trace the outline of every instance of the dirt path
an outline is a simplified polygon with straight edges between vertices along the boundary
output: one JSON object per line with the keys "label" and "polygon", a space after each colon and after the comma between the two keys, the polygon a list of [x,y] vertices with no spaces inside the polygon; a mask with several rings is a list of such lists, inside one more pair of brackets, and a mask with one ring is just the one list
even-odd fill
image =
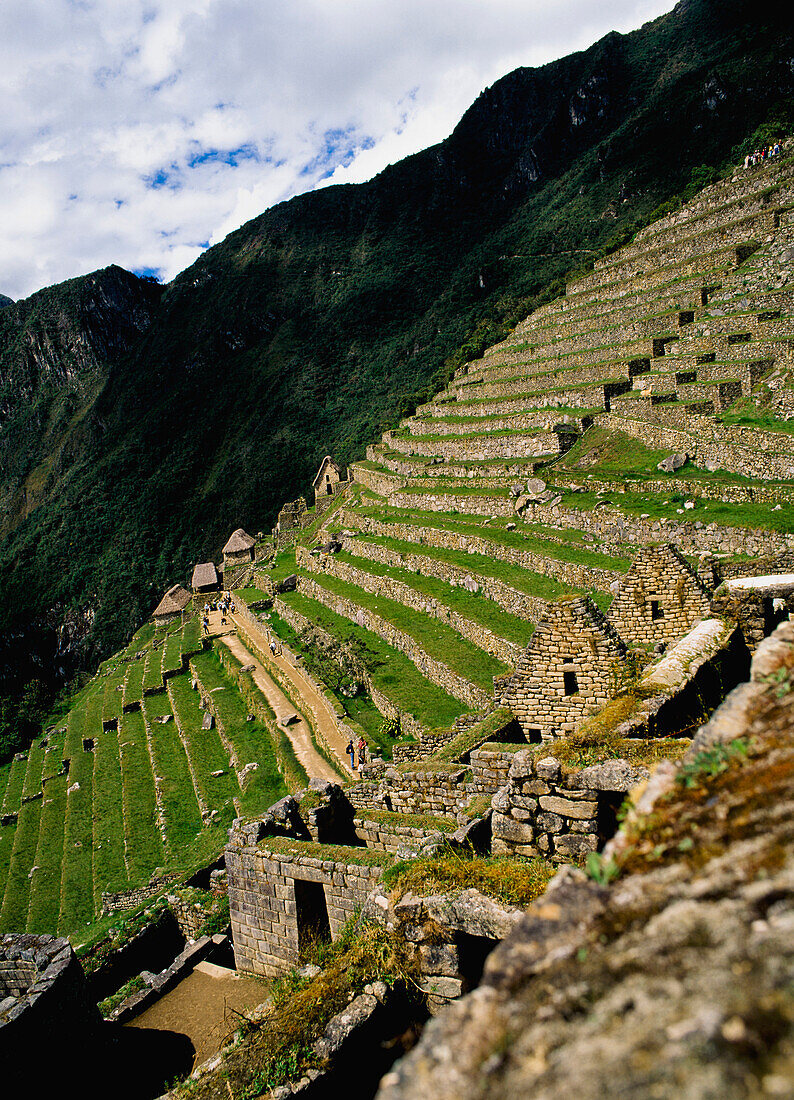
{"label": "dirt path", "polygon": [[[295,695],[303,701],[311,712],[315,723],[319,728],[337,761],[338,768],[347,780],[358,777],[349,769],[349,760],[345,750],[348,742],[348,736],[340,727],[335,711],[324,695],[317,691],[309,677],[297,663],[294,653],[277,639],[280,652],[267,658],[293,686]],[[263,653],[269,654],[269,645],[271,638],[266,629],[255,626],[247,619],[240,618],[240,626],[251,635]],[[231,616],[231,620],[236,620],[236,616]]]}
{"label": "dirt path", "polygon": [[[221,637],[221,642],[227,646],[235,657],[245,665],[253,665],[252,678],[274,712],[279,726],[285,731],[293,745],[296,755],[310,777],[318,777],[337,783],[342,777],[342,769],[336,770],[318,753],[312,741],[309,724],[270,676],[260,661],[244,645],[236,634],[229,634]],[[298,713],[298,720],[285,725],[283,720]]]}
{"label": "dirt path", "polygon": [[265,1001],[269,993],[269,985],[261,980],[247,977],[240,979],[234,971],[200,963],[187,977],[126,1027],[170,1031],[188,1035],[196,1050],[195,1063],[199,1064],[216,1053],[232,1036],[241,1023],[241,1014]]}

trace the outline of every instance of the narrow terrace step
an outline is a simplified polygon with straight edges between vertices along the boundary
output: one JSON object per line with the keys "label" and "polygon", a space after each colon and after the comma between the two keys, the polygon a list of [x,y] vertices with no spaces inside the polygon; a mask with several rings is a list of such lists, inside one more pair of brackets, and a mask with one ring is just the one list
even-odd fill
{"label": "narrow terrace step", "polygon": [[26,931],[31,885],[30,872],[35,863],[40,827],[42,803],[40,798],[21,805],[15,831],[2,905],[0,909],[0,930],[5,931],[22,932]]}
{"label": "narrow terrace step", "polygon": [[501,415],[485,412],[481,415],[456,415],[448,413],[444,418],[438,417],[423,419],[416,417],[401,422],[399,430],[417,437],[429,437],[456,436],[481,431],[553,431],[557,425],[564,424],[579,432],[591,423],[591,417],[580,410],[573,410],[556,407],[519,411],[511,415]]}
{"label": "narrow terrace step", "polygon": [[164,863],[164,850],[160,835],[152,826],[156,813],[156,795],[145,724],[141,712],[134,712],[123,717],[120,722],[119,737],[120,760],[122,779],[122,800],[125,836],[125,846],[129,880],[134,885],[146,883],[154,871]]}
{"label": "narrow terrace step", "polygon": [[381,597],[374,597],[351,585],[327,576],[311,576],[299,573],[299,590],[352,621],[364,626],[409,657],[426,677],[470,707],[481,708],[488,706],[493,698],[492,680],[505,666],[456,634],[451,628],[415,612],[407,613],[406,609],[394,601]]}
{"label": "narrow terrace step", "polygon": [[476,479],[502,478],[510,482],[531,477],[538,464],[533,459],[495,459],[472,463],[447,461],[439,456],[434,457],[411,455],[404,455],[398,452],[386,452],[382,450],[378,452],[381,465],[405,478],[438,478],[459,480],[464,482]]}
{"label": "narrow terrace step", "polygon": [[480,592],[505,610],[531,623],[536,623],[545,613],[547,601],[572,592],[580,594],[579,590],[547,576],[481,554],[424,546],[389,537],[360,535],[344,540],[345,551],[355,561],[363,560],[378,563],[457,585],[469,592]]}
{"label": "narrow terrace step", "polygon": [[61,866],[64,846],[64,819],[67,778],[60,774],[48,782],[42,802],[38,841],[31,877],[30,897],[26,927],[28,932],[51,933],[57,926],[60,909]]}
{"label": "narrow terrace step", "polygon": [[390,449],[409,455],[422,455],[430,457],[441,457],[448,460],[481,461],[493,458],[507,459],[516,458],[534,458],[542,461],[561,453],[560,438],[556,432],[536,431],[518,432],[479,432],[435,439],[429,438],[404,437],[394,432],[384,433],[384,441]]}
{"label": "narrow terrace step", "polygon": [[345,554],[313,556],[306,551],[298,555],[299,564],[310,573],[333,576],[373,595],[385,597],[448,625],[465,639],[503,663],[513,667],[532,633],[531,624],[505,612],[501,607],[486,598],[475,601],[465,592],[452,588],[448,582],[416,575],[408,571],[367,560],[355,559]]}
{"label": "narrow terrace step", "polygon": [[[572,587],[587,590],[593,587],[604,591],[628,569],[628,560],[616,559],[574,546],[495,528],[473,527],[456,521],[455,517],[439,515],[416,514],[409,511],[403,516],[372,510],[367,514],[348,509],[344,517],[347,526],[364,534],[415,545],[418,552],[432,554],[434,550],[459,552],[509,564],[554,579]],[[510,582],[518,587],[519,582],[514,574]]]}
{"label": "narrow terrace step", "polygon": [[373,702],[386,718],[398,714],[408,717],[402,728],[425,729],[445,728],[453,724],[456,718],[468,709],[465,705],[427,678],[407,656],[364,626],[350,621],[327,606],[298,591],[278,596],[278,605],[289,618],[287,622],[299,632],[307,625],[319,628],[340,643],[346,643],[352,635],[363,647],[372,660],[368,675]]}
{"label": "narrow terrace step", "polygon": [[688,453],[695,465],[704,468],[722,469],[762,480],[785,480],[794,476],[794,455],[791,451],[792,438],[752,428],[738,428],[686,410],[679,401],[672,407],[665,405],[650,406],[639,400],[631,407],[631,415],[605,414],[596,421],[600,426],[628,433],[652,448]]}

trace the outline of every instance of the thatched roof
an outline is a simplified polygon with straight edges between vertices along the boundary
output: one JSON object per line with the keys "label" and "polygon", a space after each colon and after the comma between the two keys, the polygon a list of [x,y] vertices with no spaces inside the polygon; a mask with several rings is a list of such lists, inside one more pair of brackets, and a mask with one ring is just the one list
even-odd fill
{"label": "thatched roof", "polygon": [[191,601],[191,595],[180,584],[175,584],[167,590],[162,599],[153,613],[153,617],[159,617],[180,614]]}
{"label": "thatched roof", "polygon": [[213,562],[197,564],[194,569],[191,582],[191,587],[195,590],[199,588],[214,586],[218,584],[219,580],[216,568]]}
{"label": "thatched roof", "polygon": [[255,544],[255,539],[240,528],[233,532],[223,550],[223,554],[239,553],[251,549]]}
{"label": "thatched roof", "polygon": [[327,467],[329,466],[333,468],[341,480],[342,474],[342,468],[334,461],[330,455],[326,455],[323,460],[319,469],[312,483],[313,488],[317,489],[321,479]]}

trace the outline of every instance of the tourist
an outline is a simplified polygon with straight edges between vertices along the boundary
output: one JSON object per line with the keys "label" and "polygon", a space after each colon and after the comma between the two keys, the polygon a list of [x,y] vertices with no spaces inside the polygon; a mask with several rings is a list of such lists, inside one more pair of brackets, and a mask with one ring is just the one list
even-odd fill
{"label": "tourist", "polygon": [[363,736],[358,739],[358,752],[359,766],[366,764],[366,753],[367,747]]}
{"label": "tourist", "polygon": [[276,644],[274,639],[271,639],[269,645],[270,650],[272,655],[275,656],[276,654]]}
{"label": "tourist", "polygon": [[356,770],[355,759],[355,749],[353,744],[352,739],[350,739],[347,746],[345,751],[349,754],[350,758],[350,764],[351,770]]}
{"label": "tourist", "polygon": [[209,620],[208,615],[205,615],[202,621],[203,631],[205,635],[209,635]]}

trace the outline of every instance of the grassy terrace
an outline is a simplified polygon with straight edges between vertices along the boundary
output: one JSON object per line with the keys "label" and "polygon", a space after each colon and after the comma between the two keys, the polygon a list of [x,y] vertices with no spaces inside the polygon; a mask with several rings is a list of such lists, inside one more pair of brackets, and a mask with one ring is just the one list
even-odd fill
{"label": "grassy terrace", "polygon": [[462,616],[475,622],[501,637],[520,645],[526,645],[534,629],[534,625],[528,621],[505,611],[492,600],[460,587],[454,587],[440,580],[397,568],[384,565],[340,551],[336,558],[374,576],[387,577],[405,584],[417,592],[436,600]]}
{"label": "grassy terrace", "polygon": [[93,780],[93,875],[95,904],[98,912],[101,902],[100,895],[103,890],[124,890],[128,885],[126,865],[125,834],[122,800],[119,796],[122,789],[120,752],[116,731],[102,732],[97,727],[95,706],[101,696],[98,690],[87,699],[88,715],[87,728],[93,728],[96,739]]}
{"label": "grassy terrace", "polygon": [[193,658],[192,665],[205,689],[210,692],[218,723],[237,754],[241,767],[250,762],[258,763],[258,768],[249,774],[240,800],[243,812],[253,815],[288,792],[278,769],[271,733],[259,720],[247,721],[248,711],[233,681],[225,672],[214,650],[208,650]]}
{"label": "grassy terrace", "polygon": [[[208,808],[218,810],[222,821],[228,826],[235,815],[234,800],[241,794],[235,771],[229,766],[228,758],[217,730],[203,731],[201,727],[204,712],[200,709],[198,693],[192,690],[190,679],[186,676],[178,676],[169,680],[168,691],[174,714],[200,794]],[[211,775],[216,771],[223,771],[221,776]]]}
{"label": "grassy terrace", "polygon": [[161,807],[165,824],[165,849],[166,861],[169,866],[180,867],[186,852],[202,833],[203,823],[186,755],[174,720],[161,723],[156,719],[171,715],[170,703],[166,695],[147,696],[143,702],[143,716],[148,727],[155,774],[162,777],[158,785],[158,800]]}
{"label": "grassy terrace", "polygon": [[154,781],[147,743],[145,723],[141,712],[137,711],[123,717],[120,728],[119,743],[123,782],[123,802],[126,848],[128,855],[129,880],[134,884],[148,880],[155,868],[163,864],[164,850],[159,832],[151,826],[156,819],[156,799]]}
{"label": "grassy terrace", "polygon": [[[389,507],[366,506],[357,509],[356,514],[372,518],[384,523],[407,524],[470,535],[475,534],[499,546],[538,554],[555,560],[617,571],[626,571],[631,563],[626,559],[616,558],[586,549],[580,545],[582,532],[554,532],[555,538],[547,538],[537,532],[544,530],[536,525],[523,525],[516,519],[516,530],[510,531],[495,521],[487,525],[480,521],[460,516],[447,517],[439,513]],[[418,550],[415,544],[403,543],[414,551],[434,557],[436,549],[423,545]],[[462,559],[470,562],[479,556],[462,552]],[[570,535],[565,542],[555,536]],[[500,579],[507,579],[499,572]],[[447,554],[444,549],[438,553]]]}
{"label": "grassy terrace", "polygon": [[47,782],[44,791],[35,861],[36,870],[32,878],[27,924],[27,930],[31,932],[51,932],[57,928],[61,903],[61,869],[64,841],[64,813],[65,809],[67,777],[59,776]]}
{"label": "grassy terrace", "polygon": [[37,850],[42,807],[42,800],[38,799],[27,803],[21,807],[11,849],[0,918],[0,926],[5,931],[25,932],[26,928],[30,896],[31,880],[28,873],[34,864]]}
{"label": "grassy terrace", "polygon": [[[425,679],[409,659],[372,633],[298,592],[290,592],[280,597],[285,603],[342,643],[352,640],[363,647],[369,673],[374,685],[400,710],[412,715],[426,728],[442,728],[452,725],[455,719],[467,709],[462,703]],[[273,613],[268,625],[282,637],[285,624]]]}
{"label": "grassy terrace", "polygon": [[372,595],[353,585],[330,576],[321,574],[302,574],[311,577],[320,587],[333,594],[345,598],[378,615],[414,639],[425,653],[446,665],[465,679],[489,692],[493,689],[492,679],[509,671],[506,666],[458,635],[452,628],[389,599]]}

